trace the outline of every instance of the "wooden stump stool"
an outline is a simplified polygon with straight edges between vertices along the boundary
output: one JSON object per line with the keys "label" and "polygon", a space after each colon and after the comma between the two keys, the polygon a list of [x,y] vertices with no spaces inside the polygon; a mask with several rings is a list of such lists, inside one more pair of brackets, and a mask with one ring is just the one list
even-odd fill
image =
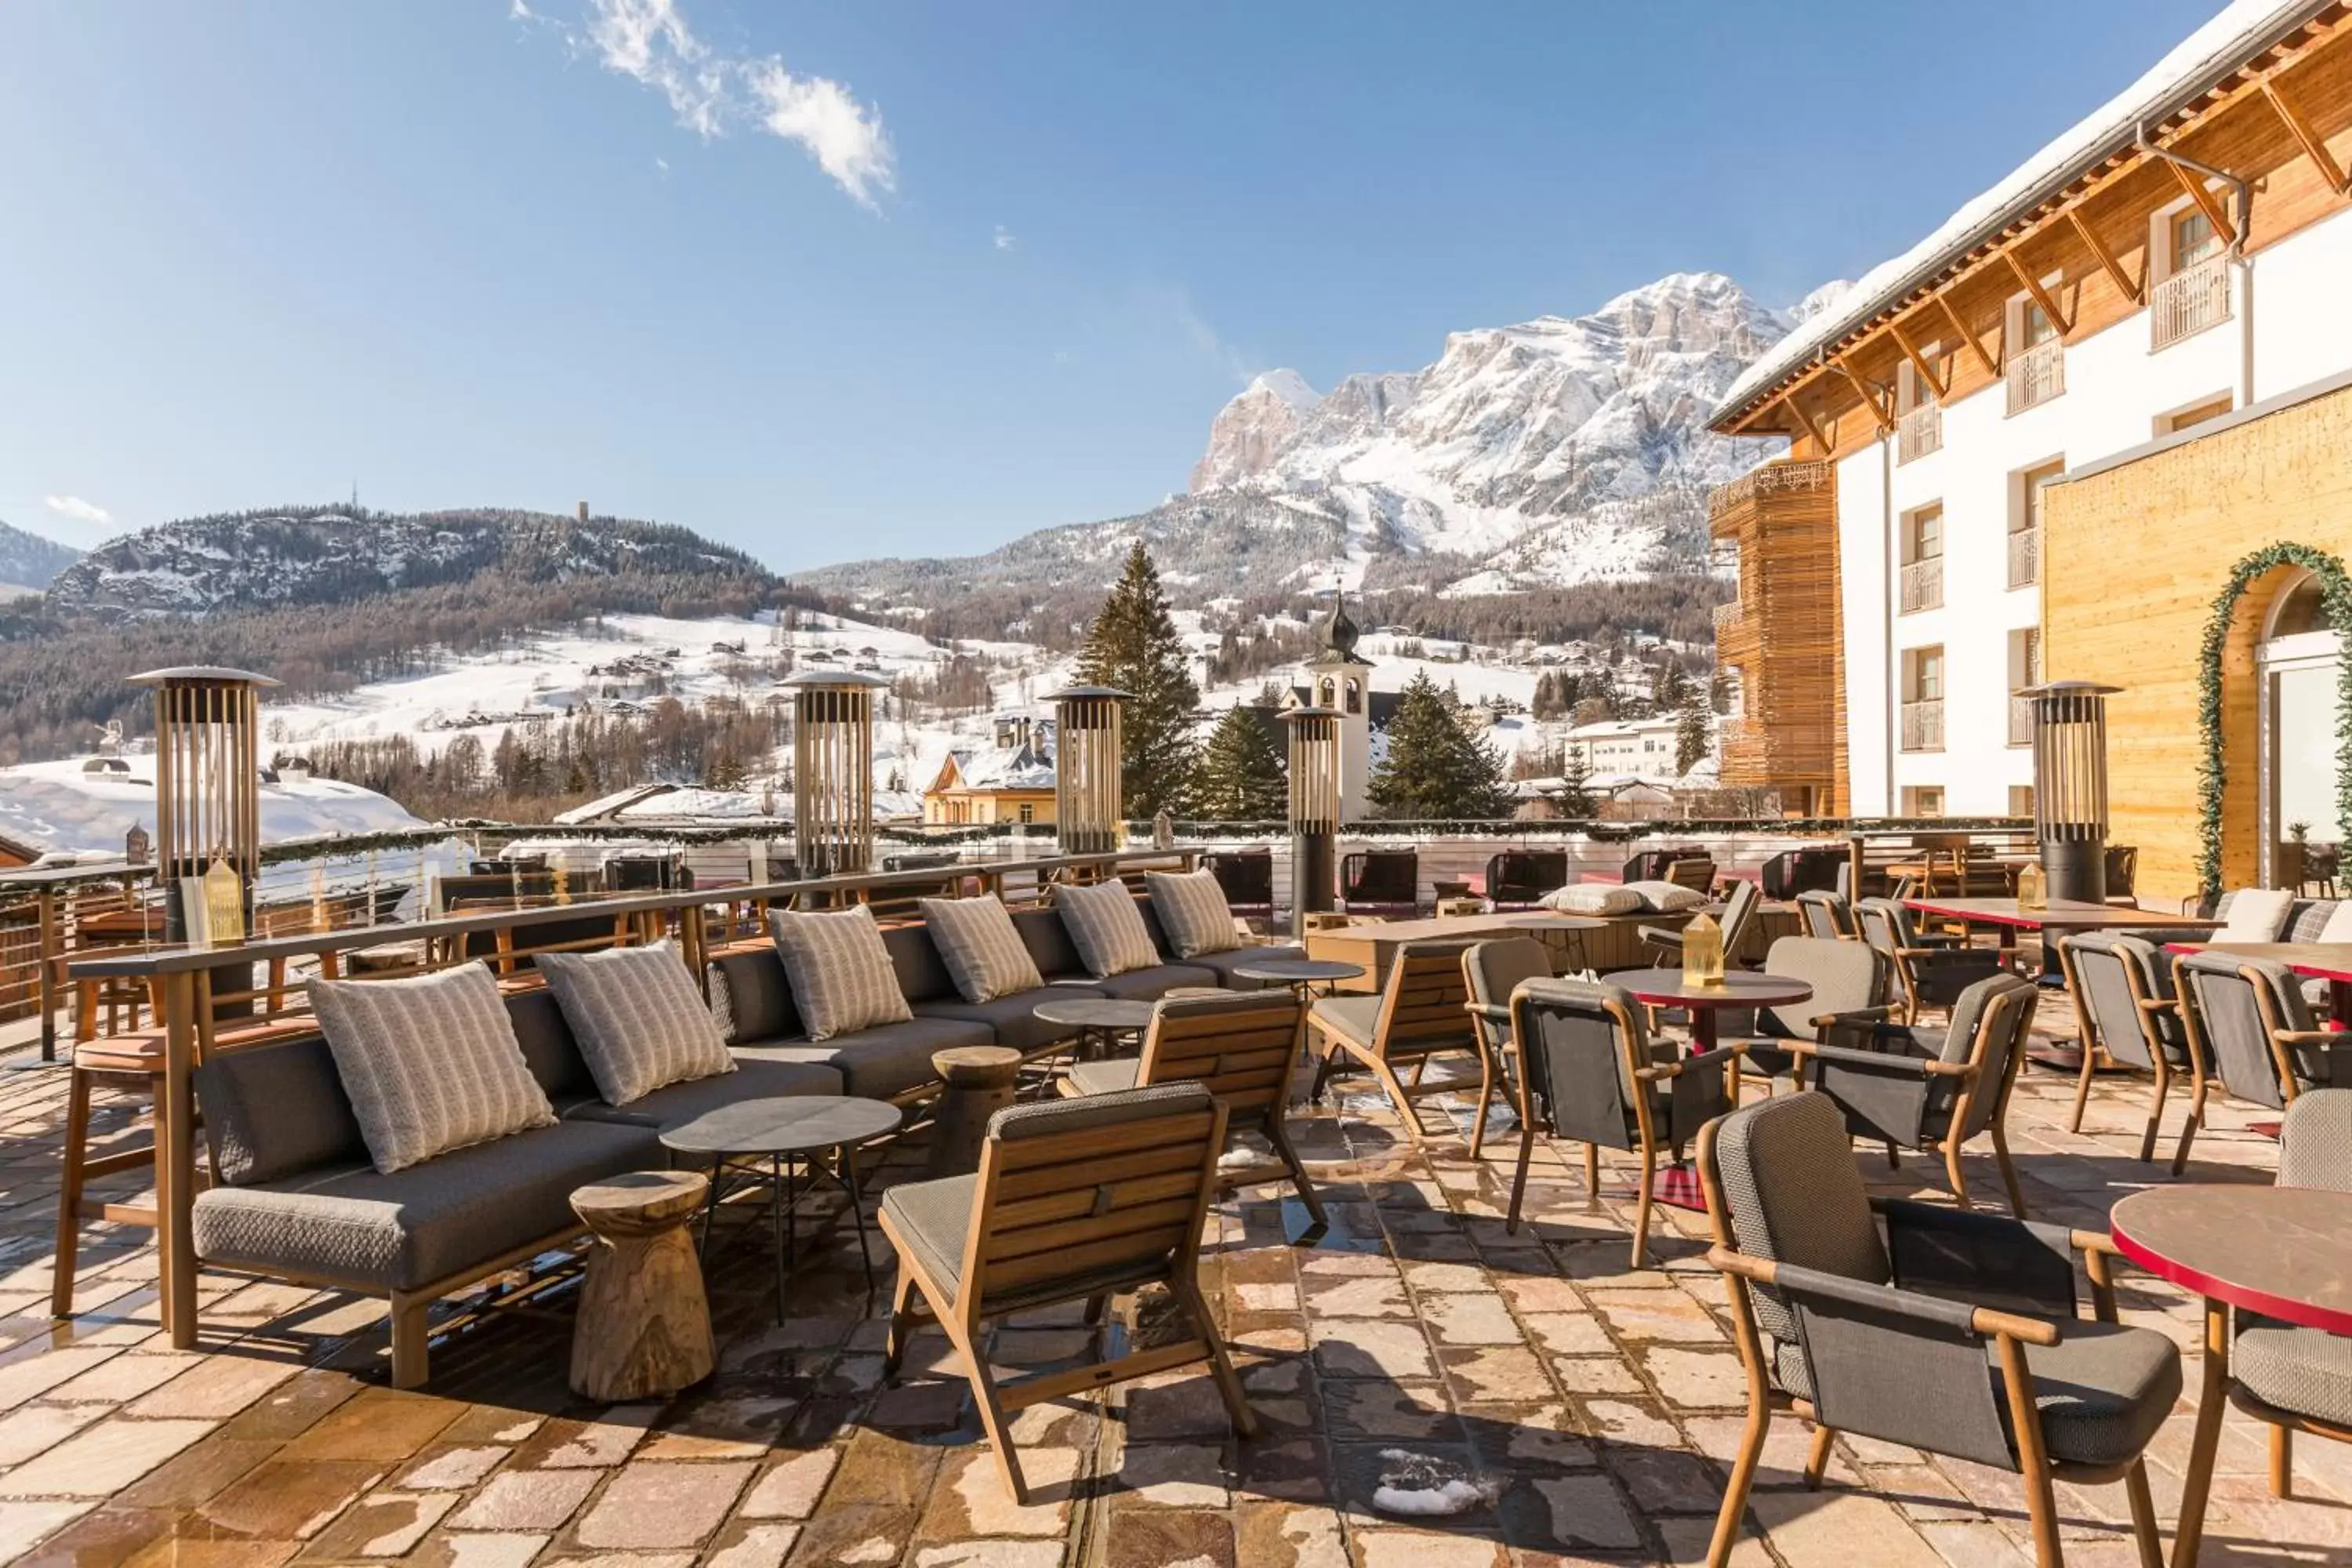
{"label": "wooden stump stool", "polygon": [[931,1062],[944,1087],[937,1109],[926,1173],[929,1177],[968,1174],[977,1171],[989,1121],[995,1111],[1014,1103],[1022,1053],[1007,1047],[975,1046],[947,1048],[932,1054]]}
{"label": "wooden stump stool", "polygon": [[569,1373],[572,1389],[589,1399],[616,1403],[673,1394],[709,1375],[716,1363],[704,1281],[688,1226],[709,1190],[706,1175],[686,1171],[628,1173],[582,1187],[571,1195],[572,1207],[593,1236],[575,1327]]}

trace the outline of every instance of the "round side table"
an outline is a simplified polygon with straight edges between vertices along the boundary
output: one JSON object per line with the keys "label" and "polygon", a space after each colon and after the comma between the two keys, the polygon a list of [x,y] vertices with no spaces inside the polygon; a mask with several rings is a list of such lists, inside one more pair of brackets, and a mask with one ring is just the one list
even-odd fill
{"label": "round side table", "polygon": [[931,1063],[943,1086],[935,1117],[925,1176],[937,1177],[972,1173],[978,1167],[989,1121],[995,1111],[1015,1102],[1022,1053],[1009,1047],[972,1046],[943,1049],[931,1055]]}
{"label": "round side table", "polygon": [[1079,1057],[1107,1055],[1116,1039],[1131,1038],[1139,1041],[1150,1024],[1155,1005],[1151,1002],[1079,995],[1040,1002],[1034,1010],[1034,1016],[1044,1022],[1073,1030],[1076,1033]]}
{"label": "round side table", "polygon": [[568,1380],[574,1392],[597,1402],[620,1403],[671,1394],[709,1376],[716,1362],[703,1277],[688,1228],[706,1193],[709,1179],[692,1171],[665,1171],[621,1174],[579,1188],[570,1196],[572,1209],[593,1236],[572,1340]]}
{"label": "round side table", "polygon": [[[1650,969],[1608,973],[1604,982],[1622,987],[1640,1002],[1654,1007],[1685,1009],[1690,1016],[1692,1056],[1714,1049],[1718,1042],[1717,1011],[1725,1009],[1745,1009],[1801,1003],[1812,995],[1811,984],[1798,978],[1742,971],[1727,971],[1717,985],[1698,985],[1689,983],[1681,969]],[[1691,1212],[1706,1211],[1702,1183],[1686,1159],[1658,1170],[1652,1190],[1656,1202]]]}

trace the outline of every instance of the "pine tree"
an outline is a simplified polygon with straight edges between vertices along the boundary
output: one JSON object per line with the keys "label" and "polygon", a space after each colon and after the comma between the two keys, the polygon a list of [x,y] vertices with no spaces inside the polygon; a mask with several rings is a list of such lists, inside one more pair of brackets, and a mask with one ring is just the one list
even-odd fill
{"label": "pine tree", "polygon": [[1693,688],[1685,695],[1685,700],[1679,712],[1676,733],[1676,771],[1678,775],[1685,773],[1711,752],[1713,716],[1703,689]]}
{"label": "pine tree", "polygon": [[1596,804],[1589,786],[1590,772],[1582,746],[1571,743],[1564,756],[1561,775],[1563,783],[1558,804],[1561,816],[1570,818],[1588,818],[1595,815]]}
{"label": "pine tree", "polygon": [[1423,673],[1402,692],[1387,730],[1387,757],[1368,785],[1368,799],[1376,816],[1399,819],[1484,819],[1504,816],[1507,808],[1503,760],[1479,738],[1462,727],[1446,698]]}
{"label": "pine tree", "polygon": [[1280,821],[1287,815],[1287,784],[1286,761],[1272,734],[1252,710],[1237,707],[1227,710],[1208,741],[1199,767],[1194,808],[1205,819],[1229,821]]}
{"label": "pine tree", "polygon": [[1129,818],[1148,818],[1164,808],[1179,814],[1189,808],[1199,758],[1192,726],[1201,694],[1190,672],[1190,655],[1175,628],[1157,571],[1139,539],[1132,547],[1123,574],[1090,627],[1076,668],[1080,683],[1112,687],[1130,693],[1122,719],[1122,785],[1124,812]]}

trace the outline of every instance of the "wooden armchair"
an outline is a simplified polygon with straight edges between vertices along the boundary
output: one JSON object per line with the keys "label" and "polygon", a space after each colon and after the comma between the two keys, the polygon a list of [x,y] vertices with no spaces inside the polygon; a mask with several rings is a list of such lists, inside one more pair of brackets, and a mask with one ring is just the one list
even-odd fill
{"label": "wooden armchair", "polygon": [[2010,973],[1998,952],[1970,947],[1958,939],[1925,935],[1916,931],[1908,910],[1898,900],[1869,898],[1858,900],[1853,908],[1863,940],[1887,957],[1905,1003],[1905,1018],[1915,1023],[1928,1010],[1948,1010],[1969,987],[1991,975]]}
{"label": "wooden armchair", "polygon": [[[1390,1097],[1416,1150],[1426,1141],[1413,1100],[1454,1086],[1423,1086],[1423,1078],[1432,1057],[1460,1052],[1475,1058],[1480,1068],[1479,1100],[1471,1142],[1481,1142],[1494,1082],[1494,1067],[1463,1006],[1467,999],[1462,963],[1463,942],[1402,942],[1394,954],[1381,992],[1376,995],[1328,996],[1316,1000],[1307,1017],[1320,1059],[1313,1089],[1318,1100],[1338,1060],[1349,1058],[1370,1070]],[[1399,1072],[1411,1068],[1410,1084]]]}
{"label": "wooden armchair", "polygon": [[[1735,967],[1740,963],[1737,956],[1760,908],[1761,893],[1757,883],[1744,879],[1734,882],[1719,915],[1723,951],[1727,964]],[[1654,954],[1660,965],[1670,966],[1681,963],[1685,936],[1680,929],[1643,926],[1639,928],[1640,942]]]}
{"label": "wooden armchair", "polygon": [[1304,1040],[1304,1005],[1287,988],[1278,988],[1254,992],[1167,997],[1155,1004],[1139,1058],[1072,1063],[1061,1084],[1064,1096],[1083,1097],[1190,1081],[1206,1086],[1226,1110],[1228,1134],[1255,1130],[1265,1135],[1315,1224],[1327,1223],[1323,1205],[1289,1139],[1286,1115],[1291,1083]]}
{"label": "wooden armchair", "polygon": [[2193,1137],[2203,1126],[2208,1094],[2217,1081],[2228,1095],[2274,1110],[2284,1110],[2299,1094],[2314,1088],[2352,1087],[2352,1035],[2318,1028],[2294,972],[2274,963],[2208,951],[2180,955],[2174,960],[2175,989],[2179,998],[2193,1077],[2192,1106],[2172,1167],[2175,1175],[2183,1172]]}
{"label": "wooden armchair", "polygon": [[2186,1025],[2164,956],[2152,942],[2120,931],[2090,931],[2065,936],[2058,943],[2062,970],[2083,1027],[2084,1051],[2069,1130],[2079,1132],[2094,1074],[2099,1069],[2102,1052],[2110,1061],[2151,1073],[2155,1089],[2138,1158],[2151,1161],[2171,1079],[2180,1074],[2202,1075],[2192,1062]]}
{"label": "wooden armchair", "polygon": [[1795,904],[1806,935],[1819,939],[1853,940],[1857,936],[1853,911],[1845,896],[1834,891],[1810,889],[1797,895]]}
{"label": "wooden armchair", "polygon": [[[1838,1430],[1982,1464],[2021,1476],[2039,1565],[2054,1568],[2063,1561],[2054,1484],[2123,1481],[2141,1563],[2163,1563],[2144,1454],[2182,1392],[2179,1351],[2161,1332],[2117,1324],[2108,1237],[1866,1194],[1835,1106],[1821,1095],[1799,1094],[1747,1107],[1713,1122],[1700,1134],[1698,1163],[1716,1244],[1708,1259],[1724,1275],[1749,1398],[1747,1421],[1706,1562],[1712,1568],[1729,1563],[1774,1413],[1784,1410],[1816,1423],[1804,1478],[1818,1489]],[[2092,1288],[2094,1319],[2079,1321],[2073,1257],[2082,1255]]]}
{"label": "wooden armchair", "polygon": [[[1032,1405],[1206,1360],[1237,1434],[1254,1436],[1257,1426],[1196,1280],[1200,1238],[1224,1145],[1226,1113],[1203,1084],[1188,1082],[1083,1099],[1011,1107],[992,1118],[977,1173],[892,1186],[880,1205],[880,1226],[898,1254],[898,1273],[886,1348],[886,1376],[900,1367],[909,1333],[926,1319],[937,1320],[963,1360],[990,1444],[1017,1504],[1030,1500],[1009,1431],[1009,1416]],[[1089,1321],[1098,1321],[1113,1294],[1153,1283],[1167,1285],[1194,1326],[1191,1338],[999,1385],[983,1349],[984,1325],[1007,1314],[1074,1300],[1087,1301]]]}

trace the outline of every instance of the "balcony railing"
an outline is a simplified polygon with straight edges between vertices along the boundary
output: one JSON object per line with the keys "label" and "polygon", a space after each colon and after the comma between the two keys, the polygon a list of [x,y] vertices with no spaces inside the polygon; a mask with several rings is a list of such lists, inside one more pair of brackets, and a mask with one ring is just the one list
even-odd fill
{"label": "balcony railing", "polygon": [[1901,708],[1901,750],[1907,752],[1940,752],[1944,746],[1944,703],[1938,699],[1906,702]]}
{"label": "balcony railing", "polygon": [[2007,391],[2007,414],[2013,416],[2061,395],[2065,391],[2063,345],[2061,340],[2053,338],[2038,345],[2011,354],[2004,374]]}
{"label": "balcony railing", "polygon": [[2032,699],[2012,693],[2009,700],[2008,743],[2013,747],[2030,746],[2033,740],[2033,718]]}
{"label": "balcony railing", "polygon": [[2157,284],[2151,298],[2152,347],[2158,351],[2230,319],[2231,312],[2228,255],[2221,252],[2172,274]]}
{"label": "balcony railing", "polygon": [[1709,516],[1720,516],[1758,497],[1778,493],[1819,489],[1832,483],[1830,464],[1817,460],[1780,460],[1761,465],[1738,479],[1714,489],[1708,496]]}
{"label": "balcony railing", "polygon": [[1901,613],[1906,614],[1942,607],[1944,601],[1943,560],[1939,555],[1905,564],[1901,569]]}
{"label": "balcony railing", "polygon": [[1941,446],[1941,410],[1938,405],[1928,401],[1903,413],[1898,419],[1897,463],[1906,463],[1939,450]]}
{"label": "balcony railing", "polygon": [[2012,589],[2032,585],[2038,581],[2039,552],[2039,528],[2013,530],[2008,536],[2008,585]]}

